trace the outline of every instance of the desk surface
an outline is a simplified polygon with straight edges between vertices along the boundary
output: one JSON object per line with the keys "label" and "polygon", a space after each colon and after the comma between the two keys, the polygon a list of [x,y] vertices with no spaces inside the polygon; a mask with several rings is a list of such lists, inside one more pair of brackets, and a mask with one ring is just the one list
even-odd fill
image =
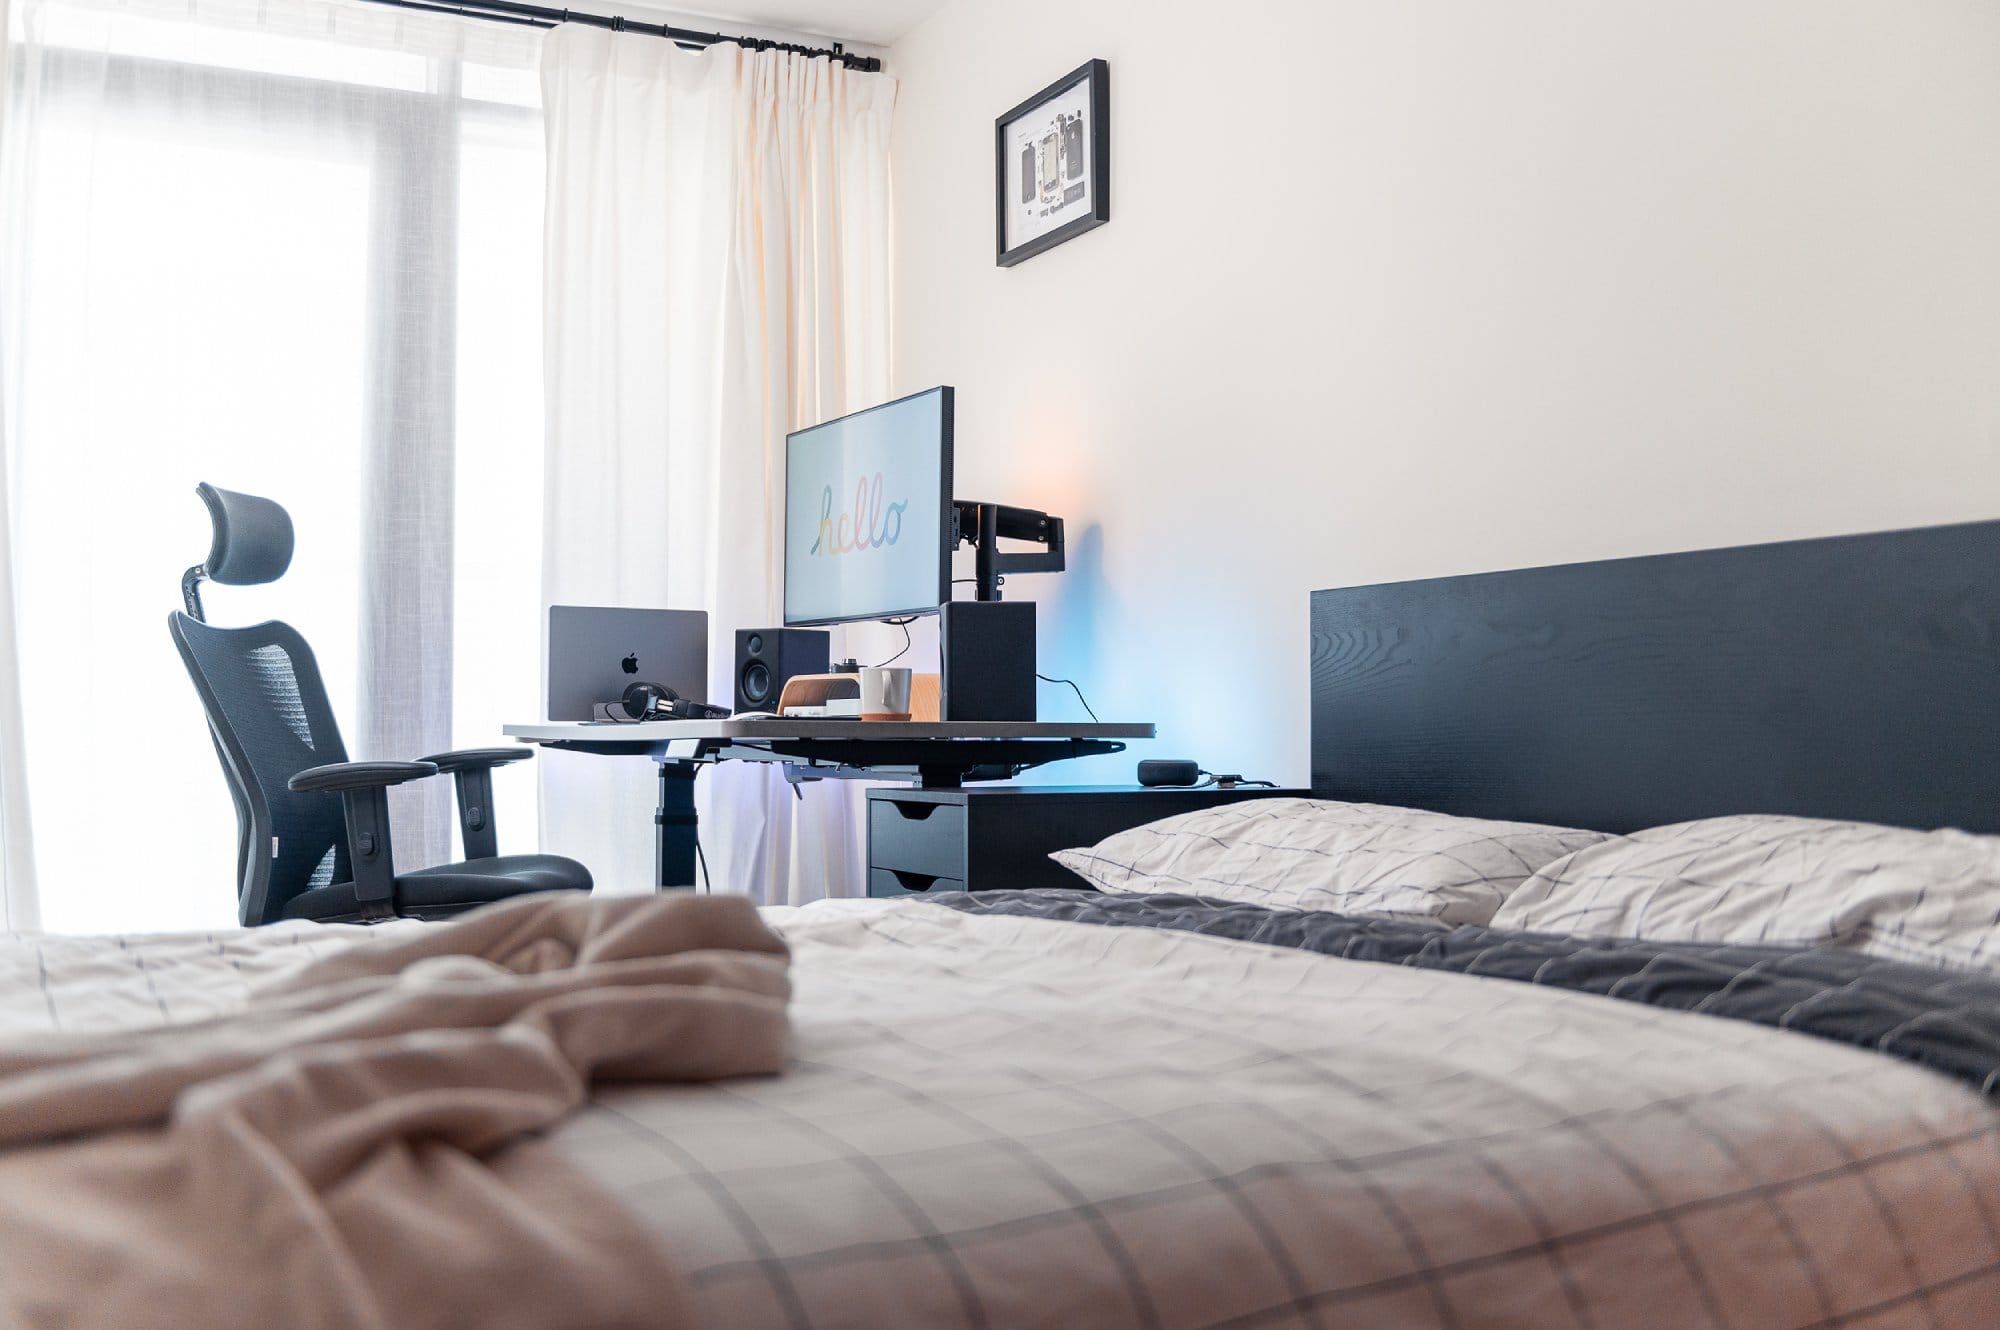
{"label": "desk surface", "polygon": [[730,719],[629,722],[545,722],[503,725],[503,734],[525,742],[653,742],[677,740],[747,741],[805,739],[909,741],[967,739],[1147,739],[1155,736],[1151,723],[1031,722],[904,722],[814,718]]}

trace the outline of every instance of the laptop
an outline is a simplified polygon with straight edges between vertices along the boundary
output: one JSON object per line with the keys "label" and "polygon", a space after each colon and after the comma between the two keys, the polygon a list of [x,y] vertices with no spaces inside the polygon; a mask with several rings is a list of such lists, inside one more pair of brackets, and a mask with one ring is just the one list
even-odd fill
{"label": "laptop", "polygon": [[551,721],[590,721],[595,703],[617,701],[632,682],[650,682],[664,685],[690,701],[706,701],[708,685],[708,614],[704,611],[609,608],[557,605],[550,607],[548,630],[547,719]]}

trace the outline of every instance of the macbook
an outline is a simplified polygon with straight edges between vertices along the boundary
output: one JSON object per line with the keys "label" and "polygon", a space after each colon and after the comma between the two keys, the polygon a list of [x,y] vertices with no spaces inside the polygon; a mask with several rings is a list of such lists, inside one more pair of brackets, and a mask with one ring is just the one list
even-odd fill
{"label": "macbook", "polygon": [[547,718],[551,721],[580,721],[592,719],[594,704],[619,700],[630,683],[643,682],[662,684],[689,700],[706,701],[708,682],[708,614],[704,611],[606,608],[558,605],[550,607],[548,631]]}

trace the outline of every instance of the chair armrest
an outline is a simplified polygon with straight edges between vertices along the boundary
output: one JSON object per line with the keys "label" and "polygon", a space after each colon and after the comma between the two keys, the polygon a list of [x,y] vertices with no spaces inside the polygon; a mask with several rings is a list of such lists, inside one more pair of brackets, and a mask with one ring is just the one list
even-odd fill
{"label": "chair armrest", "polygon": [[431,764],[444,773],[455,773],[462,770],[485,769],[532,758],[534,753],[533,749],[525,746],[511,747],[495,747],[460,750],[425,756],[418,761]]}
{"label": "chair armrest", "polygon": [[395,913],[392,836],[388,816],[387,787],[439,774],[437,765],[429,762],[348,762],[319,766],[297,773],[286,782],[291,791],[338,793],[343,803],[353,887],[364,919],[387,918]]}
{"label": "chair armrest", "polygon": [[524,746],[458,750],[423,758],[421,763],[453,775],[459,809],[461,837],[467,861],[496,857],[497,837],[492,816],[493,791],[491,772],[494,767],[531,758],[534,750]]}
{"label": "chair armrest", "polygon": [[414,762],[353,762],[330,764],[304,770],[292,776],[286,784],[294,792],[337,792],[390,786],[438,774],[439,766],[427,761]]}

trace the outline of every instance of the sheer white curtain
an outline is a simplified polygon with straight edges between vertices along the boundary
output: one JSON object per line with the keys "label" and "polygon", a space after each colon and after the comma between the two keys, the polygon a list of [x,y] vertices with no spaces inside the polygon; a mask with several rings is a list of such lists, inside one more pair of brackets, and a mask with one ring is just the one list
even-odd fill
{"label": "sheer white curtain", "polygon": [[[8,396],[4,375],[0,375],[0,929],[31,930],[39,926],[22,732],[23,718],[19,687],[12,530],[11,472],[13,452],[8,446],[9,426]],[[0,279],[0,364],[5,364],[12,337],[10,325],[15,292],[12,282]],[[12,163],[7,134],[9,99],[0,87],[0,191],[5,189]],[[0,0],[0,84],[11,65],[10,0]],[[8,234],[0,226],[0,241]]]}
{"label": "sheer white curtain", "polygon": [[[50,929],[184,928],[234,921],[234,816],[196,698],[164,630],[182,570],[206,553],[206,517],[190,490],[199,479],[275,497],[293,512],[299,544],[292,570],[272,587],[210,591],[215,622],[286,618],[313,643],[354,756],[407,758],[462,743],[494,743],[501,723],[537,707],[542,143],[535,30],[328,0],[13,0],[4,270],[0,370],[10,505],[16,647],[0,580],[0,779],[11,919],[33,881]],[[452,831],[448,782],[428,781],[397,814],[397,861],[406,868],[449,857]],[[535,845],[533,777],[501,772],[498,799],[503,851]],[[34,847],[17,836],[20,785],[33,787]],[[7,666],[17,660],[26,724],[11,724]]]}
{"label": "sheer white curtain", "polygon": [[[0,930],[31,931],[40,927],[23,733],[24,714],[20,696],[11,527],[11,454],[6,445],[7,426],[4,396],[0,398]],[[5,318],[0,312],[0,357],[5,355]]]}
{"label": "sheer white curtain", "polygon": [[[889,389],[889,129],[895,85],[886,75],[851,72],[827,60],[719,45],[696,54],[660,40],[563,25],[547,36],[541,73],[547,122],[545,601],[708,609],[712,624],[711,697],[729,698],[733,629],[779,623],[782,448],[786,431],[884,399]],[[837,781],[808,786],[798,798],[771,769],[735,763],[702,776],[703,840],[717,886],[778,904],[858,891],[862,866],[857,789]],[[542,764],[545,841],[592,864],[602,890],[641,891],[651,882],[651,785],[645,763],[553,754]]]}

